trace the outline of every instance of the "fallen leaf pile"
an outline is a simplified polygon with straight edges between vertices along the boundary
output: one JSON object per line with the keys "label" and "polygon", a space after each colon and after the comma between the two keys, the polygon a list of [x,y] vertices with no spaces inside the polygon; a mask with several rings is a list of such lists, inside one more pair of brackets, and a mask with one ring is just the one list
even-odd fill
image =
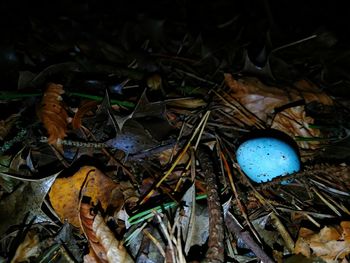
{"label": "fallen leaf pile", "polygon": [[[316,232],[307,228],[301,228],[299,231],[299,235],[295,247],[295,252],[296,254],[300,253],[306,257],[315,256],[319,257],[329,263],[334,262],[345,259],[350,253],[350,221],[342,221],[339,226],[326,226],[318,232]],[[347,262],[346,260],[341,262]]]}
{"label": "fallen leaf pile", "polygon": [[[201,1],[200,6],[194,1],[160,1],[154,5],[145,2],[140,5],[129,1],[122,5],[115,0],[101,6],[98,0],[86,1],[61,1],[57,4],[33,5],[28,1],[22,14],[16,4],[0,5],[6,12],[0,18],[6,22],[6,26],[0,26],[4,43],[0,44],[0,233],[0,262],[75,262],[82,263],[135,262],[154,263],[219,262],[279,262],[312,262],[347,263],[350,259],[350,105],[349,87],[350,43],[342,38],[348,34],[335,29],[324,21],[317,26],[316,17],[330,17],[331,8],[304,23],[302,16],[285,18],[284,11],[291,1],[260,1],[256,4],[244,1]],[[247,175],[255,170],[266,179],[271,177],[262,168],[262,159],[267,166],[294,173],[282,174],[266,182],[256,182]],[[242,142],[266,142],[248,147],[245,154],[252,158],[246,170],[240,156]],[[299,3],[293,13],[312,14],[320,9],[321,2],[317,6]],[[58,17],[62,10],[80,11],[80,17],[71,12]],[[328,7],[338,9],[339,3],[330,3]],[[306,12],[302,7],[311,6]]]}
{"label": "fallen leaf pile", "polygon": [[[318,89],[315,85],[308,81],[302,80],[295,83],[293,87],[282,87],[280,88],[266,85],[257,79],[248,77],[237,80],[230,74],[225,74],[225,81],[230,90],[226,93],[225,97],[229,102],[235,100],[251,113],[243,119],[240,115],[240,120],[248,126],[254,126],[256,122],[254,116],[265,123],[271,122],[271,128],[275,128],[288,134],[293,137],[318,138],[322,136],[320,130],[309,126],[315,122],[311,116],[306,116],[304,104],[296,106],[291,104],[303,100],[307,103],[316,101],[325,105],[333,105],[333,101],[329,96]],[[319,147],[319,141],[299,141],[298,144],[303,149],[314,149]],[[230,109],[226,110],[232,114],[237,115],[237,111]],[[278,112],[278,109],[286,106],[288,107]]]}

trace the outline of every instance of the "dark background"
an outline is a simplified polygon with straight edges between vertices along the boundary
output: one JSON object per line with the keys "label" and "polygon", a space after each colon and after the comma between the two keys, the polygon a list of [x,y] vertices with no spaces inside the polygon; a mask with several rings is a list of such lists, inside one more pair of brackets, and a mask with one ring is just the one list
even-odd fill
{"label": "dark background", "polygon": [[[231,55],[228,51],[232,50],[232,44],[241,49],[247,48],[253,57],[265,46],[269,50],[318,33],[325,34],[324,45],[332,50],[339,50],[338,55],[349,48],[349,11],[345,1],[270,1],[266,0],[232,1],[225,0],[213,1],[206,0],[202,1],[96,1],[61,1],[57,2],[45,1],[0,1],[0,89],[17,89],[18,71],[28,70],[39,72],[51,64],[71,60],[71,55],[77,45],[87,47],[83,54],[90,58],[103,60],[97,52],[100,48],[98,41],[102,40],[120,47],[127,53],[137,51],[145,40],[149,38],[152,51],[174,54],[186,34],[195,39],[200,35],[202,43],[206,48],[215,54],[217,60],[224,61],[220,68],[227,69],[238,67],[240,62],[236,55]],[[349,62],[342,63],[342,77],[347,75]],[[132,58],[117,62],[127,64]],[[340,76],[330,76],[332,82]],[[336,45],[330,43],[335,39]],[[303,54],[299,54],[306,57],[307,51]],[[325,60],[329,59],[329,53]]]}

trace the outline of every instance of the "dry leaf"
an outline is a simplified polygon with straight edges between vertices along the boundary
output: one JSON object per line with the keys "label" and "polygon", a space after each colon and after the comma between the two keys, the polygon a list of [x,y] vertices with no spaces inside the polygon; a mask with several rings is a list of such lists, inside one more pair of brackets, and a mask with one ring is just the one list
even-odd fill
{"label": "dry leaf", "polygon": [[[243,106],[247,110],[252,113],[265,123],[274,115],[275,110],[291,103],[303,100],[307,103],[314,101],[327,105],[332,105],[333,101],[328,95],[318,89],[315,85],[308,81],[302,80],[294,83],[293,87],[287,87],[279,88],[265,85],[256,78],[243,78],[236,81],[231,74],[225,74],[225,81],[230,90],[225,97],[228,101],[235,100]],[[301,106],[289,107],[281,111],[276,114],[271,127],[282,131],[293,137],[297,136],[306,137],[318,137],[322,134],[318,129],[310,128],[308,124],[313,124],[314,120],[310,117],[306,117],[304,105]],[[306,149],[314,149],[318,147],[319,141],[309,141],[307,142],[298,142],[300,147]],[[247,125],[251,125],[252,120],[240,119]],[[233,110],[227,109],[232,114],[236,114]]]}
{"label": "dry leaf", "polygon": [[207,104],[204,100],[196,98],[181,98],[183,99],[178,99],[172,100],[167,102],[167,105],[175,107],[190,109],[195,109],[201,107],[208,105]]}
{"label": "dry leaf", "polygon": [[89,242],[90,248],[93,250],[90,250],[89,257],[90,255],[90,260],[95,259],[96,262],[108,262],[107,257],[105,250],[100,243],[93,228],[93,221],[94,223],[95,213],[93,212],[93,208],[90,204],[82,203],[80,207],[80,211],[79,215],[80,219],[80,225],[85,235]]}
{"label": "dry leaf", "polygon": [[94,101],[86,101],[79,107],[78,111],[75,114],[72,121],[72,125],[73,129],[79,129],[81,126],[81,122],[83,117],[90,111],[95,108],[98,104],[98,102]]}
{"label": "dry leaf", "polygon": [[[179,147],[176,147],[176,149],[171,148],[163,151],[162,152],[158,154],[158,158],[160,162],[160,164],[164,166],[165,165],[169,163],[171,157],[177,156],[178,150],[179,152]],[[181,158],[178,163],[178,165],[186,164],[189,160],[190,157],[188,153],[185,153]]]}
{"label": "dry leaf", "polygon": [[0,140],[4,140],[4,139],[8,134],[13,126],[20,115],[21,114],[12,114],[5,120],[0,120]]}
{"label": "dry leaf", "polygon": [[100,202],[103,209],[106,210],[108,206],[111,212],[118,211],[123,206],[124,202],[123,195],[119,188],[119,185],[100,171],[94,167],[88,166],[84,166],[72,176],[67,178],[58,178],[52,186],[49,194],[50,198],[50,202],[62,221],[66,219],[74,226],[79,227],[79,208],[80,194],[90,197],[92,202],[96,204]]}
{"label": "dry leaf", "polygon": [[350,254],[350,242],[349,233],[350,221],[344,221],[340,223],[340,226],[326,226],[319,231],[319,233],[316,233],[306,228],[300,228],[298,239],[296,243],[294,253],[297,254],[301,254],[307,257],[314,256],[320,257],[327,262],[338,262],[338,260],[342,260]]}
{"label": "dry leaf", "polygon": [[[92,249],[95,255],[94,259],[98,258],[97,262],[118,262],[125,263],[134,262],[130,256],[121,242],[117,240],[112,232],[105,223],[101,215],[99,214],[95,214],[92,210],[92,206],[83,203],[80,209],[81,227],[82,227]],[[90,253],[90,257],[94,256]]]}
{"label": "dry leaf", "polygon": [[66,133],[68,122],[68,115],[66,110],[65,110],[61,95],[64,93],[63,86],[59,84],[50,83],[44,93],[40,106],[39,112],[39,116],[47,131],[48,135],[48,143],[51,144],[58,145],[58,141],[63,139],[66,135]]}
{"label": "dry leaf", "polygon": [[30,257],[34,257],[34,258],[38,256],[40,251],[39,246],[39,240],[37,232],[34,230],[30,230],[25,237],[25,238],[22,243],[18,246],[15,254],[11,262],[28,262]]}
{"label": "dry leaf", "polygon": [[94,230],[99,241],[105,249],[107,254],[108,261],[110,262],[114,262],[129,263],[134,262],[126,250],[122,243],[115,238],[113,234],[107,226],[103,220],[102,216],[98,214],[95,217],[93,224],[93,230]]}
{"label": "dry leaf", "polygon": [[162,79],[160,75],[156,73],[153,74],[147,78],[147,86],[152,90],[160,90],[162,87]]}
{"label": "dry leaf", "polygon": [[[315,123],[312,117],[306,116],[304,106],[297,106],[295,107],[289,108],[277,114],[274,119],[271,127],[278,130],[283,131],[293,137],[297,136],[309,138],[312,137],[322,137],[320,130],[318,129],[309,128],[309,125]],[[316,139],[315,141],[297,141],[298,144],[301,149],[314,149],[318,147],[319,143]]]}

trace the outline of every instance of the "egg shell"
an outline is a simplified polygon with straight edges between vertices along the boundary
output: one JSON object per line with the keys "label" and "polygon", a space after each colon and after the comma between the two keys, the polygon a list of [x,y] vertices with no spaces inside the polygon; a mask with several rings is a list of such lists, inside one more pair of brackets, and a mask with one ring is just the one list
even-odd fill
{"label": "egg shell", "polygon": [[297,151],[287,143],[279,139],[267,137],[250,139],[241,144],[237,150],[236,154],[238,163],[245,174],[253,181],[259,183],[269,181],[279,176],[281,176],[296,172],[300,170],[300,160]]}

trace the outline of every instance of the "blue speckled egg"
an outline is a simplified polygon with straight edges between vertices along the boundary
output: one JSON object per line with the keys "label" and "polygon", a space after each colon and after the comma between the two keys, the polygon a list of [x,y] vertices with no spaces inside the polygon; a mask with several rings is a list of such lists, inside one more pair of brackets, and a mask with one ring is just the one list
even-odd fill
{"label": "blue speckled egg", "polygon": [[238,149],[236,154],[238,163],[245,174],[253,181],[259,183],[268,181],[273,179],[276,177],[286,175],[300,170],[300,162],[298,154],[291,146],[282,140],[270,137],[262,137],[250,139],[241,144]]}

